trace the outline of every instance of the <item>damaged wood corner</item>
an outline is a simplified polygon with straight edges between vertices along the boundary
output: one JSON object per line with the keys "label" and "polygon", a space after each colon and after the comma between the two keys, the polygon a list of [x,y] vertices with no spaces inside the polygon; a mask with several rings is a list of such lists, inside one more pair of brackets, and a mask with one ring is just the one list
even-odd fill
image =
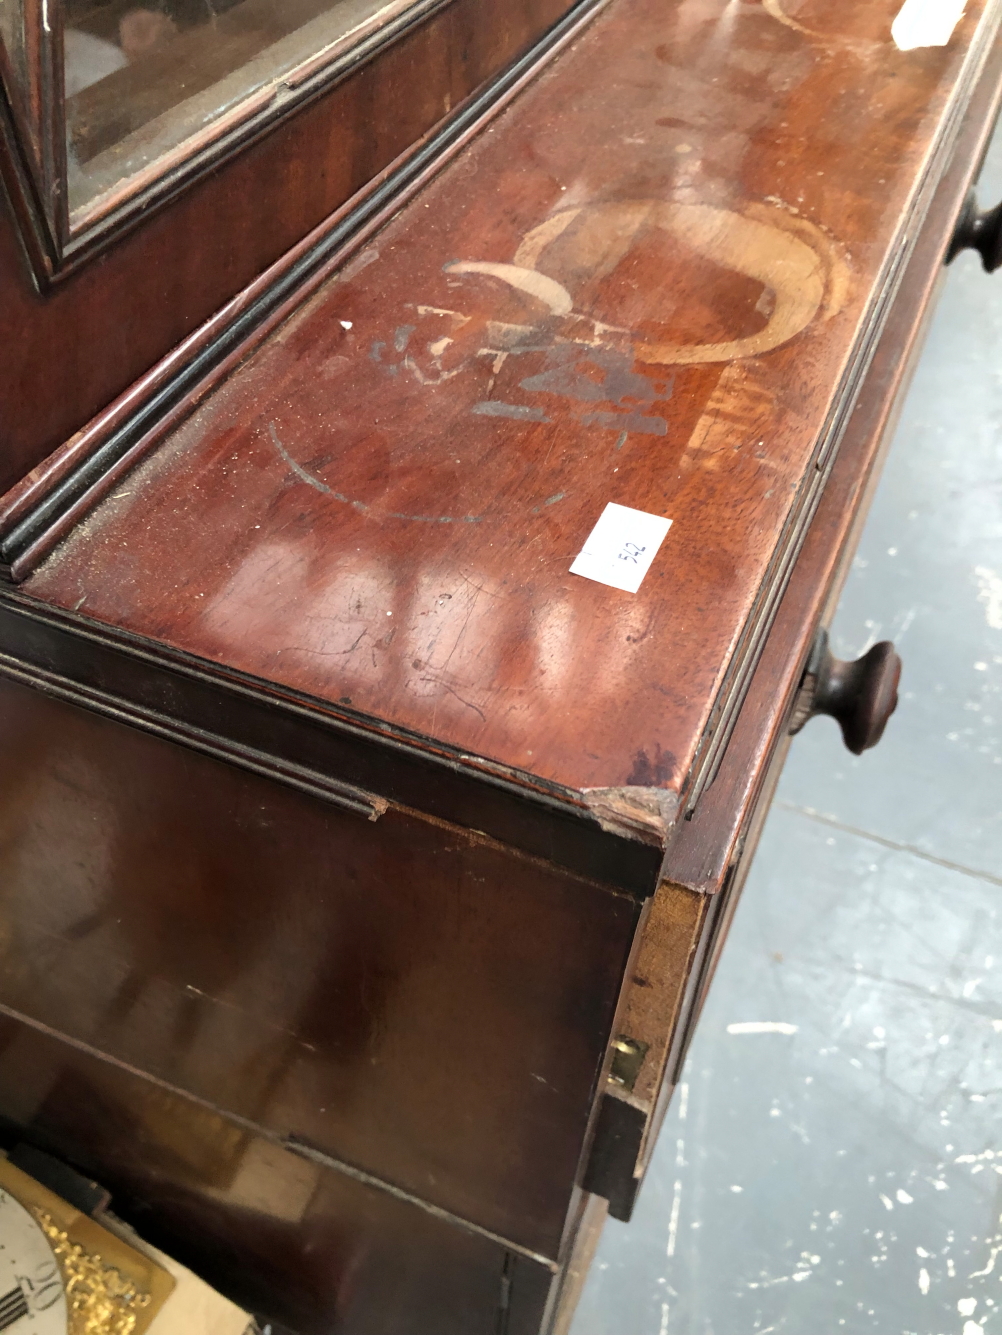
{"label": "damaged wood corner", "polygon": [[582,799],[603,830],[616,835],[665,850],[669,835],[676,822],[680,806],[679,795],[672,790],[653,787],[623,786],[612,788],[593,788],[581,790]]}

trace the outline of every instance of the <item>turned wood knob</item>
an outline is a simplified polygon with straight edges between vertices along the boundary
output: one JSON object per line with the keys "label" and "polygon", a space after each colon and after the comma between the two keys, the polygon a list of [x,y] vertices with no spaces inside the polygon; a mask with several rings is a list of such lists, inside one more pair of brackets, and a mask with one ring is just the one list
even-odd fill
{"label": "turned wood knob", "polygon": [[858,755],[877,744],[898,702],[901,661],[891,642],[885,641],[877,644],[855,662],[835,659],[830,650],[827,631],[821,630],[816,638],[804,675],[791,720],[790,733],[798,733],[810,718],[822,714],[832,717],[839,723],[845,744],[850,751]]}
{"label": "turned wood knob", "polygon": [[975,193],[972,189],[968,195],[946,257],[947,264],[963,249],[973,249],[979,252],[984,270],[990,274],[1002,265],[1002,203],[987,211],[980,211]]}

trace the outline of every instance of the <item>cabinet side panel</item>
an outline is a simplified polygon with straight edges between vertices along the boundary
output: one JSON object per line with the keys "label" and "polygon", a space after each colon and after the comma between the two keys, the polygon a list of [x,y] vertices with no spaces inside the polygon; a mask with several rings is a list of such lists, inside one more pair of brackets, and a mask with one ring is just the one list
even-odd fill
{"label": "cabinet side panel", "polygon": [[0,681],[0,1005],[260,1127],[343,1160],[534,1252],[556,1256],[638,910],[635,903],[494,846],[481,836],[391,809],[376,822],[13,683]]}

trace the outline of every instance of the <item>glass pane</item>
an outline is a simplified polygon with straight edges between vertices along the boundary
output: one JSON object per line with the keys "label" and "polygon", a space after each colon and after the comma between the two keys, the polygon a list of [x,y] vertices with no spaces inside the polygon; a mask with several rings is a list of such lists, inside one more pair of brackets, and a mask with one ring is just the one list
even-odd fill
{"label": "glass pane", "polygon": [[[333,54],[363,37],[414,0],[155,0],[138,7],[134,0],[65,0],[64,35],[69,204],[80,222],[109,190],[159,174],[194,146],[194,137],[219,131],[222,116],[241,115],[241,103],[256,91],[266,95],[274,81],[317,53]],[[15,0],[0,0],[1,9]]]}
{"label": "glass pane", "polygon": [[0,39],[5,57],[2,72],[9,83],[12,96],[25,96],[27,84],[27,73],[25,55],[25,38],[21,0],[0,0]]}

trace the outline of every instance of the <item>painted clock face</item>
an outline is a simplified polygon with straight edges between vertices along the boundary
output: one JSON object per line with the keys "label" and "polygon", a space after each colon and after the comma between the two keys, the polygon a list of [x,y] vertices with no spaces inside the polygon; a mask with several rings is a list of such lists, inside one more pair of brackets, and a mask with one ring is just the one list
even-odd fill
{"label": "painted clock face", "polygon": [[0,1190],[0,1331],[15,1335],[67,1335],[68,1327],[66,1298],[62,1276],[55,1256],[40,1226],[29,1212],[10,1193]]}

